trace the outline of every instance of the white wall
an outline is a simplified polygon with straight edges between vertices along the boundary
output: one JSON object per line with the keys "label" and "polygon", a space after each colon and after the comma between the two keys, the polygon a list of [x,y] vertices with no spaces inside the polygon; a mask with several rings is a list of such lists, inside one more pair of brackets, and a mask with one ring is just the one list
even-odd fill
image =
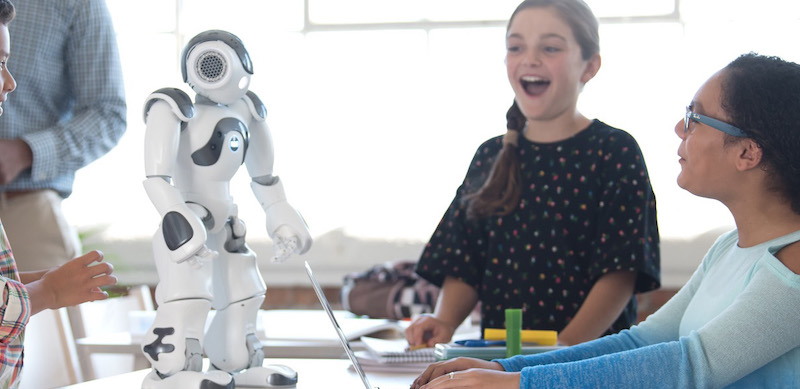
{"label": "white wall", "polygon": [[[321,284],[328,286],[341,285],[344,276],[351,272],[363,271],[374,265],[390,261],[404,259],[417,259],[426,243],[420,240],[396,240],[361,238],[348,235],[339,229],[317,237],[310,251],[301,256],[295,256],[280,264],[271,263],[272,246],[270,241],[262,239],[250,241],[249,245],[259,257],[259,265],[268,286],[288,286],[303,285],[310,286],[303,268],[303,261],[308,260],[312,265]],[[149,239],[121,240],[106,240],[99,236],[86,243],[93,248],[100,248],[111,262],[115,264],[115,271],[121,284],[157,284],[158,278],[151,257]],[[662,239],[662,288],[677,289],[686,282],[702,259],[705,253],[724,229],[719,229],[702,234],[690,239],[682,239],[672,238]]]}

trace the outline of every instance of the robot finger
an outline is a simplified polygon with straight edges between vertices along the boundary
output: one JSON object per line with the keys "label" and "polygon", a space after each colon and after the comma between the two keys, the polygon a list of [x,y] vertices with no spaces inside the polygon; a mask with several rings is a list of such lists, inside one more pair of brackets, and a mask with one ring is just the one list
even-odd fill
{"label": "robot finger", "polygon": [[209,249],[204,245],[195,253],[182,260],[181,260],[176,263],[181,263],[188,262],[190,266],[195,267],[200,267],[204,264],[212,260],[218,256],[218,252]]}
{"label": "robot finger", "polygon": [[279,237],[275,245],[275,255],[273,258],[273,262],[282,262],[284,261],[293,254],[299,252],[299,240],[295,235],[290,237]]}
{"label": "robot finger", "polygon": [[205,246],[203,246],[195,255],[199,260],[204,262],[206,261],[210,261],[216,258],[219,254],[217,251],[212,250]]}

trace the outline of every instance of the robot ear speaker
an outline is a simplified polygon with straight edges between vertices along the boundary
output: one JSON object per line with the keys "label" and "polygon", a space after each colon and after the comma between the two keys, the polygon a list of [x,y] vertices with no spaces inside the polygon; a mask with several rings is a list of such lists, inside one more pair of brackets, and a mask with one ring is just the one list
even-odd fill
{"label": "robot ear speaker", "polygon": [[228,66],[226,59],[220,53],[212,51],[208,51],[199,56],[196,62],[196,72],[201,79],[207,82],[215,82],[223,78],[227,70]]}

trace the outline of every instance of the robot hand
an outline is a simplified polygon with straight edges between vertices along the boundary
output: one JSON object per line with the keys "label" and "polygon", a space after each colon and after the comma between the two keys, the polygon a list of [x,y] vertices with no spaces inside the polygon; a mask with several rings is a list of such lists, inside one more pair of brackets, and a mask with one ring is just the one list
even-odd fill
{"label": "robot hand", "polygon": [[246,252],[247,248],[245,243],[246,227],[244,222],[236,216],[232,216],[228,221],[228,225],[226,229],[226,240],[224,244],[224,249],[229,252]]}
{"label": "robot hand", "polygon": [[307,226],[301,215],[286,201],[282,184],[279,180],[271,185],[263,185],[252,181],[251,186],[267,217],[267,232],[272,239],[275,249],[275,255],[272,262],[283,262],[294,253],[302,254],[309,250],[312,243],[312,239]]}
{"label": "robot hand", "polygon": [[267,230],[273,241],[275,255],[272,262],[283,262],[293,254],[303,254],[311,247],[312,239],[305,223],[302,218],[288,203],[284,201],[273,205],[269,210],[268,215]]}
{"label": "robot hand", "polygon": [[199,250],[189,257],[182,260],[178,260],[177,263],[181,263],[186,262],[191,266],[197,268],[202,267],[204,263],[211,261],[216,258],[219,254],[218,252],[210,249],[207,246],[203,245]]}
{"label": "robot hand", "polygon": [[300,237],[294,232],[292,228],[286,225],[282,225],[275,231],[273,240],[274,244],[274,252],[275,254],[272,259],[272,263],[281,263],[288,259],[291,255],[300,251]]}

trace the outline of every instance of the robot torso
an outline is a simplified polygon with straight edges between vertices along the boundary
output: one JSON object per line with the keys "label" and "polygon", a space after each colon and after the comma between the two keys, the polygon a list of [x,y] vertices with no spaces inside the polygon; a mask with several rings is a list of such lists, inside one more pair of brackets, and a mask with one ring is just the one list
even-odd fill
{"label": "robot torso", "polygon": [[199,103],[195,105],[195,115],[181,132],[173,180],[173,185],[183,194],[186,201],[196,203],[206,208],[214,220],[223,221],[235,213],[234,204],[229,189],[229,183],[245,160],[250,138],[248,124],[250,115],[245,105],[239,102],[228,106]]}

